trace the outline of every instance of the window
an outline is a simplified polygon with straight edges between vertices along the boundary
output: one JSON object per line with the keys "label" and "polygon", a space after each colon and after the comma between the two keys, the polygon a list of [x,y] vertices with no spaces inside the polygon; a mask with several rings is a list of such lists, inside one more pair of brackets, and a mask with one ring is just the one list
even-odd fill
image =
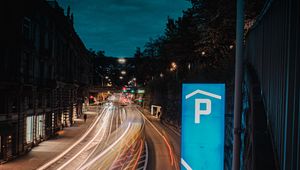
{"label": "window", "polygon": [[32,40],[32,33],[31,29],[32,31],[31,24],[31,20],[29,18],[25,17],[24,16],[23,25],[23,31],[24,39],[27,40]]}
{"label": "window", "polygon": [[51,102],[50,101],[51,97],[49,93],[47,94],[46,103],[46,107],[50,107]]}
{"label": "window", "polygon": [[43,99],[42,95],[39,95],[38,98],[38,107],[41,108],[43,104]]}
{"label": "window", "polygon": [[11,106],[11,112],[13,113],[17,112],[17,106],[18,102],[16,98],[15,97],[12,101]]}
{"label": "window", "polygon": [[37,139],[39,140],[45,136],[44,125],[44,115],[42,114],[40,115],[38,115],[37,118],[37,127],[36,125],[37,131]]}
{"label": "window", "polygon": [[34,118],[33,116],[29,116],[28,118],[27,116],[26,123],[26,142],[29,143],[33,142],[33,122]]}
{"label": "window", "polygon": [[33,108],[33,99],[30,95],[30,97],[28,97],[28,108],[31,109]]}
{"label": "window", "polygon": [[0,97],[0,115],[3,114],[5,114],[5,110],[6,106],[5,99],[4,97]]}
{"label": "window", "polygon": [[[0,153],[2,153],[2,137],[0,135]],[[1,158],[1,157],[0,156],[0,158]]]}
{"label": "window", "polygon": [[49,36],[48,32],[45,32],[44,41],[44,47],[45,49],[49,49]]}

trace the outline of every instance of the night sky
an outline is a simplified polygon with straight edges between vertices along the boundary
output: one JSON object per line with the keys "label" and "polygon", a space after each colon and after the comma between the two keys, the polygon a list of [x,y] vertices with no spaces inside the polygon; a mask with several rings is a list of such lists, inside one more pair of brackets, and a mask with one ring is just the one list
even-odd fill
{"label": "night sky", "polygon": [[74,22],[76,30],[88,49],[91,48],[96,51],[100,50],[104,50],[106,55],[117,57],[130,57],[134,54],[136,47],[143,47],[150,37],[154,38],[164,33],[166,21],[168,16],[176,18],[182,15],[182,11],[190,7],[190,3],[185,0],[58,0],[58,3],[66,10],[69,4],[74,15]]}

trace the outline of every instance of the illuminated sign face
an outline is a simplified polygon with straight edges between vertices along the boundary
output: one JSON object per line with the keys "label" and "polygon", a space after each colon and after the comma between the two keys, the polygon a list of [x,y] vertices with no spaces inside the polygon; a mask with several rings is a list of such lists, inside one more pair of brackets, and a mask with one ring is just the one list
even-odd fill
{"label": "illuminated sign face", "polygon": [[145,90],[139,89],[138,89],[137,93],[142,94],[146,93],[145,92]]}
{"label": "illuminated sign face", "polygon": [[182,93],[182,132],[181,139],[182,137],[181,150],[181,169],[194,170],[222,170],[224,166],[224,128],[225,106],[225,84],[183,84]]}

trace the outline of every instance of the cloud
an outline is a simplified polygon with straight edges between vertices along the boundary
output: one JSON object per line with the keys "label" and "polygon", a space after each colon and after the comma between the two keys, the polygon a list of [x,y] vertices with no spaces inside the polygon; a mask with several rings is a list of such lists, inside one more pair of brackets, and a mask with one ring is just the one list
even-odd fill
{"label": "cloud", "polygon": [[107,55],[116,56],[133,56],[135,50],[137,46],[143,47],[144,45],[150,37],[155,37],[163,34],[167,17],[169,16],[176,18],[182,15],[182,11],[191,5],[185,0],[58,0],[61,6],[66,9],[68,4],[71,6],[71,10],[74,14],[74,19],[75,29],[85,44],[87,48],[92,48],[95,50],[105,50]]}

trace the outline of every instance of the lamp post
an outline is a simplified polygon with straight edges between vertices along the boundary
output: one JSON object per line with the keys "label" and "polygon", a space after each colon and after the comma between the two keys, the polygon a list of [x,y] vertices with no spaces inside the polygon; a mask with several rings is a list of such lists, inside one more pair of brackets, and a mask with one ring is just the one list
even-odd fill
{"label": "lamp post", "polygon": [[236,49],[235,53],[236,57],[235,70],[235,81],[234,102],[234,138],[233,151],[232,170],[239,170],[240,168],[240,145],[241,141],[240,137],[241,127],[241,121],[242,99],[242,90],[243,68],[243,50],[244,28],[244,0],[237,0],[237,15],[236,21],[237,19],[236,26]]}

